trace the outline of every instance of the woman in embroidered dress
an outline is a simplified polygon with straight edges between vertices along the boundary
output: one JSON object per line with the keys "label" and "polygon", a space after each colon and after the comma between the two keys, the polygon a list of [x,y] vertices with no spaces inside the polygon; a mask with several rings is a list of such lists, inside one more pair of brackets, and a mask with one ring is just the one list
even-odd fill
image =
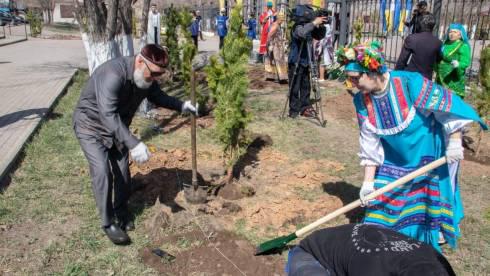
{"label": "woman in embroidered dress", "polygon": [[[387,72],[380,43],[373,42],[350,48],[341,49],[337,54],[339,62],[345,65],[345,71],[351,83],[361,91],[353,97],[360,128],[360,152],[361,166],[364,166],[364,180],[360,193],[360,199],[366,207],[365,223],[371,223],[386,226],[411,237],[430,244],[436,249],[440,250],[438,240],[443,237],[452,247],[456,247],[456,239],[460,235],[459,224],[463,216],[463,211],[457,181],[457,165],[459,160],[463,159],[463,149],[461,143],[461,127],[473,121],[478,121],[485,130],[487,128],[473,109],[450,91],[413,72],[395,71]],[[442,166],[423,176],[418,177],[405,185],[384,194],[369,202],[364,199],[367,194],[445,155],[449,164]]]}
{"label": "woman in embroidered dress", "polygon": [[285,17],[283,13],[278,13],[276,20],[272,25],[268,35],[267,42],[267,54],[264,59],[266,75],[266,79],[272,79],[276,80],[281,83],[286,83],[288,79],[287,66],[287,59],[284,48],[285,40],[281,27]]}
{"label": "woman in embroidered dress", "polygon": [[319,70],[319,81],[326,81],[325,76],[325,68],[329,68],[333,65],[334,61],[333,35],[331,23],[333,20],[329,19],[328,23],[324,24],[326,30],[324,38],[317,42],[317,44],[315,48],[317,56],[318,56],[320,61]]}
{"label": "woman in embroidered dress", "polygon": [[465,29],[462,25],[453,23],[449,27],[447,35],[441,50],[442,54],[442,59],[436,68],[437,75],[436,76],[436,82],[451,90],[463,99],[465,95],[465,71],[469,66],[471,62],[471,49]]}

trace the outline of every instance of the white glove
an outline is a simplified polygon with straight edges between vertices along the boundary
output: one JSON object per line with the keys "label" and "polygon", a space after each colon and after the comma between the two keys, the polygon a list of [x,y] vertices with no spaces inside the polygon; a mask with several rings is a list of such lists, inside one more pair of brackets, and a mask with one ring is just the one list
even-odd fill
{"label": "white glove", "polygon": [[459,66],[459,62],[457,60],[453,60],[452,59],[451,64],[453,67],[454,68],[458,68]]}
{"label": "white glove", "polygon": [[198,111],[199,105],[200,104],[196,103],[196,106],[193,106],[191,102],[192,101],[185,101],[183,104],[182,109],[182,113],[194,113],[197,117],[198,115]]}
{"label": "white glove", "polygon": [[364,181],[361,187],[359,194],[362,208],[363,207],[369,206],[370,202],[371,202],[375,199],[367,200],[365,198],[366,196],[371,193],[374,192],[374,182]]}
{"label": "white glove", "polygon": [[130,151],[131,156],[134,161],[140,164],[146,162],[150,157],[150,153],[146,145],[142,142],[140,142],[132,149]]}
{"label": "white glove", "polygon": [[464,159],[464,150],[462,144],[462,139],[460,138],[450,138],[448,144],[446,151],[447,164],[448,163],[452,163],[457,162]]}

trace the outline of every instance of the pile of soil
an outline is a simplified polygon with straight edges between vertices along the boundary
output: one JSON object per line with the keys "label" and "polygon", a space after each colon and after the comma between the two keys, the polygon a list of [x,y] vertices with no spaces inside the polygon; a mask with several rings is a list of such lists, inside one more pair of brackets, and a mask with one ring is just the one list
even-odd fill
{"label": "pile of soil", "polygon": [[141,251],[140,255],[144,263],[161,273],[175,275],[195,275],[196,271],[201,275],[284,275],[284,258],[277,256],[254,256],[255,247],[248,242],[233,233],[227,232],[214,232],[209,239],[202,232],[194,231],[181,235],[176,235],[167,237],[159,242],[175,244],[184,239],[188,244],[199,244],[196,246],[182,251],[175,254],[176,259],[168,263],[152,252],[153,248],[146,248]]}

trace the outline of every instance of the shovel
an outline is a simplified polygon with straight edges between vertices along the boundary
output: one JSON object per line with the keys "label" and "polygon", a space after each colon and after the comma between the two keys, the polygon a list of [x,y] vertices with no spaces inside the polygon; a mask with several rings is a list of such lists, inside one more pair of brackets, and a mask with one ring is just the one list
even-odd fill
{"label": "shovel", "polygon": [[[199,186],[197,175],[197,157],[196,134],[196,116],[193,112],[191,115],[191,137],[192,159],[192,185],[183,183],[184,189],[184,196],[187,202],[194,204],[198,204],[205,203],[207,199],[207,186]],[[194,68],[191,72],[191,91],[190,96],[192,105],[195,106],[196,102],[196,97],[195,92],[196,88],[195,83],[195,73]]]}
{"label": "shovel", "polygon": [[[296,239],[296,238],[304,236],[322,224],[327,222],[360,206],[362,201],[358,200],[338,209],[331,213],[304,227],[291,234],[284,236],[262,243],[257,247],[255,255],[264,255],[279,252],[291,241]],[[375,198],[418,177],[446,163],[446,157],[442,157],[406,175],[366,196],[366,200],[370,200]]]}

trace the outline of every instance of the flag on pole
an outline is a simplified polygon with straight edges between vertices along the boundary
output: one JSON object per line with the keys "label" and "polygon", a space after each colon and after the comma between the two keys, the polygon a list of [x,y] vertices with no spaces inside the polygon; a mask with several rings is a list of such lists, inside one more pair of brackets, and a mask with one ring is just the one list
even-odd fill
{"label": "flag on pole", "polygon": [[[407,21],[411,20],[411,19],[412,1],[414,0],[406,0],[405,4],[404,17],[402,13],[402,19],[400,23],[400,27],[399,31],[404,34],[404,30],[408,30],[408,26],[406,29],[404,23]],[[409,33],[410,31],[411,30],[406,31]]]}
{"label": "flag on pole", "polygon": [[389,1],[389,5],[387,5],[387,9],[385,10],[385,14],[387,25],[387,31],[390,32],[392,31],[393,25],[393,17],[395,10],[395,0],[387,0]]}
{"label": "flag on pole", "polygon": [[401,0],[394,0],[395,4],[393,18],[393,30],[394,32],[398,30],[399,26],[401,11],[402,5]]}
{"label": "flag on pole", "polygon": [[386,0],[380,0],[380,17],[382,21],[383,31],[383,33],[386,33],[387,29],[386,29],[387,27],[385,14],[386,6]]}

